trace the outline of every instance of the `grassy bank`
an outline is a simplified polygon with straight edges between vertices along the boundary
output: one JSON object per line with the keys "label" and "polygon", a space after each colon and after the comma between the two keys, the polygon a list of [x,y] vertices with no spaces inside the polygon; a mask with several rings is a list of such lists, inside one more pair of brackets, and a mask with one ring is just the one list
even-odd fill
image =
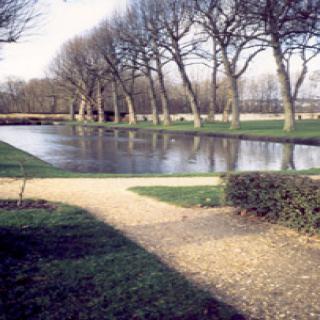
{"label": "grassy bank", "polygon": [[136,187],[130,188],[130,190],[140,195],[151,197],[161,201],[167,202],[175,205],[183,207],[206,206],[210,207],[222,205],[223,203],[223,192],[221,187],[209,186],[204,186],[172,187],[168,187],[157,186],[153,187]]}
{"label": "grassy bank", "polygon": [[97,220],[81,209],[62,205],[50,204],[48,208],[26,209],[0,209],[0,276],[1,298],[0,319],[7,319],[126,319],[229,319],[236,311],[188,282],[183,276],[170,269],[156,258],[109,226]]}
{"label": "grassy bank", "polygon": [[[293,138],[304,139],[320,139],[320,120],[301,120],[296,122],[296,130],[290,133],[282,131],[283,121],[279,120],[258,120],[256,121],[245,121],[241,122],[241,129],[237,130],[230,130],[229,128],[230,124],[221,122],[209,123],[205,122],[202,128],[195,129],[192,122],[182,121],[173,123],[169,126],[155,126],[151,123],[146,121],[144,122],[140,122],[136,125],[130,125],[126,123],[114,124],[109,122],[107,123],[101,124],[94,122],[80,123],[90,126],[101,126],[108,127],[148,129],[159,130],[178,131],[198,132],[220,134],[225,134],[233,136],[252,136],[261,137],[284,138],[295,139]],[[67,122],[70,124],[79,124],[79,122]]]}
{"label": "grassy bank", "polygon": [[[33,178],[110,178],[123,177],[123,178],[138,177],[202,177],[218,176],[222,174],[213,172],[207,173],[187,173],[165,174],[116,174],[84,173],[80,173],[72,172],[56,168],[49,164],[29,154],[10,145],[0,141],[0,177],[22,177],[20,165],[22,163],[28,177]],[[320,168],[315,168],[301,171],[278,171],[278,173],[302,174],[311,175],[320,175]]]}

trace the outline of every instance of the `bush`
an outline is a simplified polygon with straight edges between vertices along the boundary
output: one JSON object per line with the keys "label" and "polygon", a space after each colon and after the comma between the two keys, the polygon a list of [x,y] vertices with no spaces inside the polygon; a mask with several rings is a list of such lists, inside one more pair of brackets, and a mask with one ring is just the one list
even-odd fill
{"label": "bush", "polygon": [[313,180],[307,177],[284,175],[260,173],[251,173],[239,175],[230,175],[225,177],[225,191],[226,201],[230,204],[241,208],[260,216],[265,217],[268,221],[280,223],[287,226],[312,233],[316,232],[320,234],[320,181]]}

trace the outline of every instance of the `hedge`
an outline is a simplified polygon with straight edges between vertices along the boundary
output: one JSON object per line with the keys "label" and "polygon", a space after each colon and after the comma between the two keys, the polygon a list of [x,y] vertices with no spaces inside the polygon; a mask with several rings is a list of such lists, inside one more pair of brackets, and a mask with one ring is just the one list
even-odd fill
{"label": "hedge", "polygon": [[320,181],[313,180],[307,177],[297,176],[262,173],[250,173],[246,174],[225,176],[225,194],[227,203],[263,217],[269,221],[279,223],[300,230],[310,233],[320,233]]}

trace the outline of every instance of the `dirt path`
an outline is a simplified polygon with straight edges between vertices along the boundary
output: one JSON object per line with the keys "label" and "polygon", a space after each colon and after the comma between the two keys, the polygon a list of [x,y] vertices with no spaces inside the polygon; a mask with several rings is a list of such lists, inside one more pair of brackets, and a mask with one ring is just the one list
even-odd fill
{"label": "dirt path", "polygon": [[[252,319],[320,319],[320,243],[306,243],[306,238],[283,228],[236,216],[231,208],[207,209],[184,209],[139,196],[126,189],[133,186],[165,185],[170,186],[211,185],[218,183],[218,178],[143,178],[119,179],[51,179],[33,180],[27,184],[26,197],[39,198],[81,206],[108,223],[123,231],[131,238],[138,242],[148,250],[160,256],[166,263],[183,273],[189,278],[212,292],[215,296],[232,305]],[[3,179],[0,183],[0,198],[17,197],[17,183],[3,183]]]}

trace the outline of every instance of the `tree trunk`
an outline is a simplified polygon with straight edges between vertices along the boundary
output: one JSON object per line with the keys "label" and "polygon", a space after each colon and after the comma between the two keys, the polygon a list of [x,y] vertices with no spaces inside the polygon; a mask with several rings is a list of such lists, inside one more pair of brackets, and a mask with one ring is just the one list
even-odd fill
{"label": "tree trunk", "polygon": [[272,44],[273,54],[276,62],[277,68],[277,73],[280,84],[281,94],[283,102],[284,114],[284,125],[283,130],[287,132],[294,131],[295,129],[295,124],[294,105],[291,93],[291,89],[289,77],[283,62],[283,56],[280,45],[276,38],[272,36]]}
{"label": "tree trunk", "polygon": [[137,123],[135,111],[134,104],[134,100],[132,96],[132,95],[125,93],[125,98],[128,109],[129,117],[129,124],[132,125],[133,125]]}
{"label": "tree trunk", "polygon": [[156,95],[154,83],[150,69],[148,69],[147,73],[147,77],[149,82],[149,86],[148,91],[150,100],[152,115],[152,120],[154,125],[159,125],[159,115],[157,105]]}
{"label": "tree trunk", "polygon": [[86,100],[84,96],[84,95],[81,94],[80,97],[79,114],[79,121],[84,121],[85,119],[85,112]]}
{"label": "tree trunk", "polygon": [[114,123],[119,123],[120,121],[120,116],[118,102],[118,89],[116,80],[113,80],[112,83],[112,96],[114,112]]}
{"label": "tree trunk", "polygon": [[87,100],[86,109],[86,119],[89,121],[93,121],[93,111],[92,104],[88,101]]}
{"label": "tree trunk", "polygon": [[[133,91],[131,91],[128,88],[125,83],[121,78],[119,75],[117,77],[121,86],[122,89],[125,96],[125,100],[127,105],[129,116],[129,124],[135,124],[137,123],[135,109],[133,94]],[[134,84],[132,84],[131,89],[133,90],[134,88]]]}
{"label": "tree trunk", "polygon": [[101,123],[105,122],[105,117],[104,110],[102,105],[101,88],[100,82],[101,81],[97,80],[96,87],[96,98],[95,96],[97,111],[98,109],[98,122]]}
{"label": "tree trunk", "polygon": [[56,113],[57,107],[57,98],[58,100],[57,96],[54,96],[52,97],[53,99],[51,107],[51,113],[54,114]]}
{"label": "tree trunk", "polygon": [[229,84],[229,88],[231,96],[232,104],[232,117],[230,129],[234,130],[235,129],[240,129],[240,102],[238,88],[238,83],[237,78],[232,67],[227,55],[226,48],[221,47],[222,58],[226,73]]}
{"label": "tree trunk", "polygon": [[215,121],[215,117],[217,102],[217,67],[218,69],[217,62],[217,56],[216,41],[217,40],[213,39],[213,66],[211,84],[211,97],[209,107],[208,117],[208,121],[212,121],[211,122]]}
{"label": "tree trunk", "polygon": [[187,74],[181,57],[179,53],[179,49],[177,48],[175,49],[176,53],[176,57],[175,60],[177,64],[186,92],[186,95],[189,102],[193,114],[194,120],[194,128],[198,128],[202,127],[200,114],[199,107],[196,95],[192,87],[191,81],[190,80]]}
{"label": "tree trunk", "polygon": [[190,81],[187,81],[185,84],[187,97],[190,104],[191,109],[194,117],[194,128],[199,128],[202,126],[201,121],[200,113],[197,99],[194,92]]}
{"label": "tree trunk", "polygon": [[232,116],[230,129],[240,129],[240,111],[239,113],[240,107],[240,102],[238,88],[238,82],[236,78],[234,77],[230,78],[230,79],[232,87],[231,93],[232,95]]}
{"label": "tree trunk", "polygon": [[228,123],[229,121],[229,102],[228,102],[223,111],[222,121],[225,123]]}
{"label": "tree trunk", "polygon": [[293,102],[294,106],[294,110],[295,110],[295,106],[299,93],[301,87],[305,79],[308,72],[307,62],[305,61],[304,60],[303,66],[296,83],[294,89],[292,97]]}
{"label": "tree trunk", "polygon": [[165,86],[163,73],[162,69],[161,58],[156,44],[153,44],[154,46],[156,64],[158,79],[160,88],[159,92],[161,101],[161,105],[163,114],[163,124],[168,127],[171,123],[171,121],[169,109],[169,101],[166,88]]}

